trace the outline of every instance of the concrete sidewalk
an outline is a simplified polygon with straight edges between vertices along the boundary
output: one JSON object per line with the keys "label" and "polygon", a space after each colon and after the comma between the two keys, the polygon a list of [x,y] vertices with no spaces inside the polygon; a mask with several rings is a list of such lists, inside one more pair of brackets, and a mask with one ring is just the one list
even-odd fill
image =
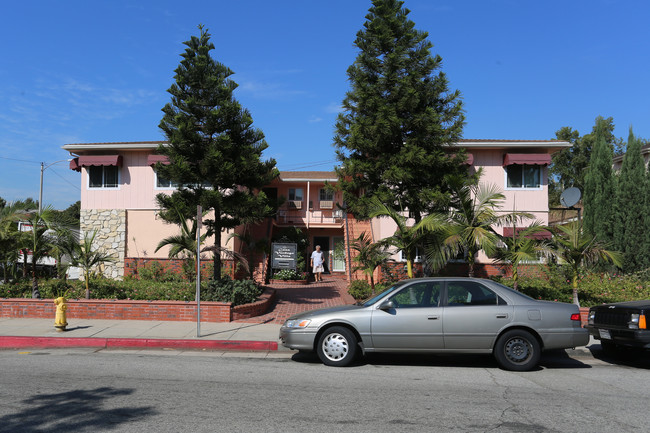
{"label": "concrete sidewalk", "polygon": [[278,343],[280,324],[262,323],[201,323],[201,336],[197,337],[197,322],[74,319],[70,320],[66,332],[56,331],[53,319],[32,319],[0,318],[0,348],[28,348],[81,347],[116,348],[162,348],[215,350],[270,351],[284,350]]}

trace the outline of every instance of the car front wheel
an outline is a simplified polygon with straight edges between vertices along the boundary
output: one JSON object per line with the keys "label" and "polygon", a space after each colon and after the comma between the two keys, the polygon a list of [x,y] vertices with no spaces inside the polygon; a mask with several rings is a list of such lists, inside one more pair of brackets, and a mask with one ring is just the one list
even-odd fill
{"label": "car front wheel", "polygon": [[342,327],[333,327],[326,330],[320,337],[317,348],[317,353],[320,359],[325,365],[332,366],[337,366],[341,367],[349,365],[355,358],[357,351],[357,340],[354,334],[349,329]]}
{"label": "car front wheel", "polygon": [[517,329],[505,332],[497,341],[495,346],[494,353],[496,360],[500,367],[506,370],[517,371],[527,371],[533,369],[538,363],[541,356],[541,348],[539,343],[535,337],[530,333],[526,331]]}

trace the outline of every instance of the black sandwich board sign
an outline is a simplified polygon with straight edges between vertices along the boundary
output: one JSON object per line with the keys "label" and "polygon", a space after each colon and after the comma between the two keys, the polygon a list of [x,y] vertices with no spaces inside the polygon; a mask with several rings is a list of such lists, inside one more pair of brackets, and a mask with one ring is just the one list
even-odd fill
{"label": "black sandwich board sign", "polygon": [[272,260],[271,267],[274,269],[291,269],[296,270],[297,260],[297,243],[272,243]]}

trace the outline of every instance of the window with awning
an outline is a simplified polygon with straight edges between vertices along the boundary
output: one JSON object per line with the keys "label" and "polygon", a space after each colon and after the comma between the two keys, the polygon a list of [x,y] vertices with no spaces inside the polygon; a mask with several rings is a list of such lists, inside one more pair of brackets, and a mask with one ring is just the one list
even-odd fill
{"label": "window with awning", "polygon": [[518,165],[549,165],[551,162],[551,154],[524,154],[506,153],[504,159],[503,166]]}
{"label": "window with awning", "polygon": [[551,155],[547,154],[526,154],[506,153],[504,157],[503,165],[506,172],[506,189],[542,189],[542,168],[551,163]]}
{"label": "window with awning", "polygon": [[147,156],[147,165],[152,166],[159,162],[163,164],[168,165],[170,164],[169,158],[165,155],[163,155],[151,154]]}
{"label": "window with awning", "polygon": [[122,155],[83,155],[78,157],[78,166],[82,167],[97,166],[115,166],[119,167],[122,166]]}

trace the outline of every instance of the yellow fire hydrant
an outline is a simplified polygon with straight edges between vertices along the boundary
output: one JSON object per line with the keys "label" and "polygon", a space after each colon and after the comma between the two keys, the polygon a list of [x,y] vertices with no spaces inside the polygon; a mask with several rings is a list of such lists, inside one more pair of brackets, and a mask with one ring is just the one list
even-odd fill
{"label": "yellow fire hydrant", "polygon": [[60,332],[65,331],[68,324],[66,319],[67,301],[66,297],[59,297],[54,300],[56,307],[55,323],[54,325],[56,329]]}

